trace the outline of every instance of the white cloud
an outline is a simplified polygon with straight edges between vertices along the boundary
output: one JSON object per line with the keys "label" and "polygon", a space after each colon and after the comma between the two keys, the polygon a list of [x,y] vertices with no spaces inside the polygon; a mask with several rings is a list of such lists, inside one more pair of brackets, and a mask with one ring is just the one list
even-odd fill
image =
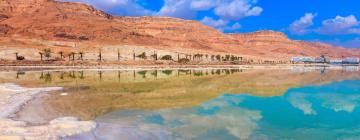
{"label": "white cloud", "polygon": [[250,16],[256,16],[260,15],[263,10],[261,7],[255,6],[254,5],[258,1],[254,0],[234,0],[230,2],[224,2],[219,4],[215,9],[214,13],[224,19],[233,20],[238,20],[245,17]]}
{"label": "white cloud", "polygon": [[216,20],[210,17],[204,17],[201,21],[203,24],[217,28],[227,26],[228,22],[229,21],[221,20],[223,19]]}
{"label": "white cloud", "polygon": [[159,9],[161,10],[154,15],[161,16],[176,17],[178,18],[191,19],[195,17],[196,15],[196,11],[192,10],[190,6],[191,0],[165,0],[164,5],[161,9]]}
{"label": "white cloud", "polygon": [[[122,111],[111,113],[101,118],[100,118],[98,127],[94,130],[97,138],[117,139],[119,137],[127,139],[227,139],[232,138],[241,140],[254,139],[254,131],[259,128],[258,122],[263,118],[260,111],[243,108],[236,105],[242,101],[237,100],[243,96],[232,95],[230,96],[222,96],[204,103],[201,105],[193,108],[173,109],[165,109],[161,110],[140,112],[138,111],[127,111],[125,116]],[[198,112],[197,110],[217,110],[212,113],[205,115]],[[154,123],[153,118],[160,118],[161,123]],[[214,134],[215,133],[220,132],[224,135],[219,135],[214,138]],[[112,122],[110,123],[101,123],[103,122]]]}
{"label": "white cloud", "polygon": [[230,28],[230,30],[236,30],[241,28],[242,27],[240,23],[237,23],[233,24]]}
{"label": "white cloud", "polygon": [[191,5],[191,9],[196,10],[207,10],[214,7],[217,3],[218,2],[206,0],[194,0],[196,1],[192,1]]}
{"label": "white cloud", "polygon": [[316,15],[317,14],[310,13],[306,13],[304,16],[299,19],[295,21],[290,25],[289,30],[292,34],[302,35],[308,33],[309,31],[309,29],[308,28],[313,25],[313,20]]}
{"label": "white cloud", "polygon": [[229,25],[230,23],[229,21],[221,19],[216,20],[210,17],[204,17],[201,21],[202,23],[206,25],[211,26],[221,31],[233,31],[241,28],[241,24],[239,23],[235,23],[231,25]]}
{"label": "white cloud", "polygon": [[346,17],[338,16],[334,17],[336,18],[324,20],[322,23],[322,27],[318,28],[316,31],[321,34],[329,35],[333,35],[352,34],[360,34],[360,29],[359,25],[360,23],[356,18],[354,15],[350,15]]}

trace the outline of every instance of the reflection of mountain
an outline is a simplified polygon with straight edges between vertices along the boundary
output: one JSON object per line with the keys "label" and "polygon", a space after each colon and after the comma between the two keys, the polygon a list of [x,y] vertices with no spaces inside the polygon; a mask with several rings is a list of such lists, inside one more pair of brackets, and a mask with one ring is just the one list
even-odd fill
{"label": "reflection of mountain", "polygon": [[[174,109],[167,109],[156,111],[147,111],[143,112],[139,111],[123,111],[110,113],[98,119],[99,127],[90,134],[99,139],[127,139],[131,140],[136,139],[211,139],[248,139],[254,129],[258,128],[256,121],[261,120],[261,112],[249,110],[239,107],[242,99],[242,96],[225,95],[205,103],[197,107],[192,108]],[[90,139],[88,135],[85,139]]]}
{"label": "reflection of mountain", "polygon": [[[61,80],[61,72],[52,73],[51,81],[46,83],[44,79],[38,80],[41,73],[28,73],[25,75],[21,75],[19,79],[8,79],[10,74],[8,73],[0,75],[0,79],[7,79],[4,81],[19,83],[22,85],[39,86],[64,86],[69,94],[69,96],[53,95],[44,97],[33,104],[29,104],[22,113],[44,110],[36,113],[40,115],[31,118],[48,116],[52,119],[59,116],[77,116],[86,119],[91,119],[103,114],[119,109],[158,109],[180,107],[190,107],[199,105],[202,103],[220,96],[226,93],[246,93],[259,96],[276,96],[283,95],[289,88],[315,84],[325,84],[335,80],[356,79],[360,77],[359,72],[344,72],[340,70],[329,70],[322,74],[317,71],[301,73],[293,73],[288,70],[248,70],[233,73],[224,71],[219,76],[216,72],[206,71],[200,72],[191,71],[192,75],[185,75],[184,71],[177,77],[177,70],[168,76],[159,71],[156,78],[153,75],[153,71],[137,73],[129,72],[123,72],[118,80],[118,72],[103,72],[100,80],[98,72],[84,72],[84,78],[80,79],[79,73],[70,77],[68,72]],[[133,74],[136,75],[134,80]]]}

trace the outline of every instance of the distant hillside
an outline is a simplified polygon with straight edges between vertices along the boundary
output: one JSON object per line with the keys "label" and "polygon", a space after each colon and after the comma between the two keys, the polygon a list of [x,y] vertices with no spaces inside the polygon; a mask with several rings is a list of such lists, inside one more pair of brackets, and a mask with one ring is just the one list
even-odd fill
{"label": "distant hillside", "polygon": [[52,47],[55,50],[60,50],[71,51],[72,49],[93,52],[97,51],[101,46],[118,46],[127,47],[120,51],[130,51],[140,46],[148,49],[165,50],[171,52],[193,53],[198,52],[213,54],[234,54],[263,59],[284,60],[288,59],[292,56],[315,56],[326,55],[327,57],[360,56],[360,49],[348,49],[340,47],[335,47],[328,44],[320,43],[314,43],[290,40],[287,36],[280,32],[268,31],[258,31],[253,33],[237,34],[224,34],[211,27],[204,25],[199,22],[195,21],[163,17],[127,17],[113,16],[85,4],[65,2],[59,2],[52,0],[0,0],[0,51],[3,50],[3,54],[8,54],[15,51],[25,51],[20,48],[27,48],[26,55],[37,55],[36,51],[30,54],[29,50],[34,50]]}

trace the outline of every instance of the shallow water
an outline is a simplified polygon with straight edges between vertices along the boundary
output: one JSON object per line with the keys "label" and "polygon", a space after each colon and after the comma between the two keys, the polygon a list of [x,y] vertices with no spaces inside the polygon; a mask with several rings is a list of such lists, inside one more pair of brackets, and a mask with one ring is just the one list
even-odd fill
{"label": "shallow water", "polygon": [[332,70],[324,68],[295,68],[288,70],[248,70],[232,69],[216,70],[212,69],[202,70],[165,70],[131,71],[42,71],[35,72],[25,71],[18,71],[0,72],[0,83],[15,83],[20,85],[33,87],[56,86],[64,87],[63,91],[40,96],[25,106],[22,111],[18,112],[16,119],[27,121],[34,124],[41,124],[58,117],[73,116],[86,120],[95,120],[99,126],[92,132],[71,137],[65,139],[98,139],[102,140],[123,139],[315,139],[360,139],[360,133],[360,73],[356,67]]}

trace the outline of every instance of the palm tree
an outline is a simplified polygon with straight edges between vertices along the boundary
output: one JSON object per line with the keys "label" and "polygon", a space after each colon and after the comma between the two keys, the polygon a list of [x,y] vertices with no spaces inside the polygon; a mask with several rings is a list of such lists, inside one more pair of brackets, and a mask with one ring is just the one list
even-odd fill
{"label": "palm tree", "polygon": [[64,57],[64,53],[65,52],[62,51],[58,52],[60,55],[60,56],[61,61]]}
{"label": "palm tree", "polygon": [[79,52],[78,54],[80,55],[79,58],[80,60],[84,60],[83,59],[84,52]]}
{"label": "palm tree", "polygon": [[76,53],[75,52],[71,52],[70,54],[72,57],[72,61],[76,60],[75,59],[75,55]]}
{"label": "palm tree", "polygon": [[133,60],[135,60],[136,56],[134,49],[133,52]]}
{"label": "palm tree", "polygon": [[15,53],[16,57],[16,60],[20,60],[20,61],[25,59],[25,57],[21,56],[19,56],[18,52]]}
{"label": "palm tree", "polygon": [[141,54],[137,56],[138,58],[147,59],[146,53],[145,52],[141,53]]}
{"label": "palm tree", "polygon": [[120,53],[119,49],[117,49],[118,59],[119,62],[120,60]]}
{"label": "palm tree", "polygon": [[98,54],[99,59],[97,60],[102,61],[102,52],[100,48],[99,51],[99,56]]}
{"label": "palm tree", "polygon": [[149,57],[152,57],[156,62],[158,58],[157,55],[157,54],[154,50],[154,54]]}
{"label": "palm tree", "polygon": [[18,52],[15,52],[16,60],[18,60]]}
{"label": "palm tree", "polygon": [[68,61],[72,60],[71,59],[72,54],[70,53],[66,56],[68,56]]}
{"label": "palm tree", "polygon": [[52,54],[51,49],[47,48],[49,49],[44,49],[44,51],[43,49],[44,55],[47,59],[48,62],[51,56],[51,52]]}
{"label": "palm tree", "polygon": [[178,52],[177,56],[177,60],[179,63],[180,58],[180,54]]}
{"label": "palm tree", "polygon": [[43,61],[43,54],[44,53],[40,52],[39,53],[41,57],[41,61]]}

